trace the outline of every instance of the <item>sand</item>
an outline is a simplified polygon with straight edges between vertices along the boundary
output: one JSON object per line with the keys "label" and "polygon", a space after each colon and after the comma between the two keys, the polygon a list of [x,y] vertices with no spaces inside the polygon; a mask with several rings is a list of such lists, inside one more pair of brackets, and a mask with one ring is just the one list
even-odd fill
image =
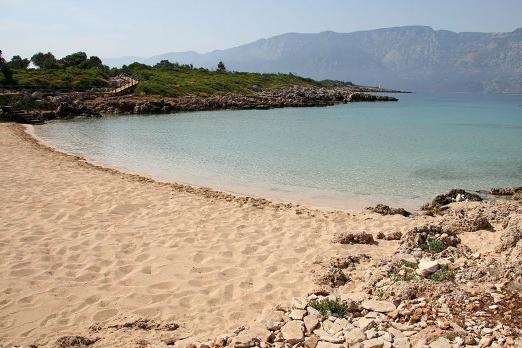
{"label": "sand", "polygon": [[[0,345],[29,344],[52,345],[60,335],[89,334],[88,329],[93,323],[107,325],[133,316],[164,322],[173,321],[182,326],[174,334],[162,331],[129,333],[112,330],[93,346],[98,347],[126,347],[143,337],[182,335],[206,339],[231,331],[257,317],[264,309],[287,303],[295,296],[302,296],[317,287],[312,281],[311,269],[317,260],[326,257],[364,252],[375,258],[392,254],[397,245],[395,241],[381,242],[377,245],[356,246],[333,244],[331,238],[336,231],[351,230],[372,232],[404,231],[426,217],[379,216],[366,212],[312,210],[268,204],[246,204],[240,199],[230,199],[230,195],[206,194],[201,189],[189,194],[186,189],[91,165],[79,158],[54,151],[32,140],[20,125],[0,124]],[[338,291],[357,291],[357,275],[354,280]]]}

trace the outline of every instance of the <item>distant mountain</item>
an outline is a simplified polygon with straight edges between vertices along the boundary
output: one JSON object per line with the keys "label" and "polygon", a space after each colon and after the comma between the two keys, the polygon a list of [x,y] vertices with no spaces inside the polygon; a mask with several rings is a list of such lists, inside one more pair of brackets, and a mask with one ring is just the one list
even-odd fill
{"label": "distant mountain", "polygon": [[105,63],[111,65],[130,64],[133,60],[153,65],[163,59],[210,68],[214,68],[221,59],[230,70],[261,72],[290,72],[317,79],[332,79],[352,81],[359,84],[376,85],[412,90],[437,91],[522,93],[522,28],[509,33],[477,33],[469,32],[457,33],[445,30],[437,30],[424,26],[407,26],[349,33],[322,32],[315,34],[305,34],[291,33],[260,40],[238,47],[201,54],[194,52],[169,53],[148,58],[134,59],[104,59]]}

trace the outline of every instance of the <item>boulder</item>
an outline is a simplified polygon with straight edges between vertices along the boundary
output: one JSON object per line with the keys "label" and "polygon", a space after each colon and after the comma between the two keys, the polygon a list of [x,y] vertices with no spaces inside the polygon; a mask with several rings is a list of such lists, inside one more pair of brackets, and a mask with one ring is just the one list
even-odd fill
{"label": "boulder", "polygon": [[433,260],[421,260],[418,265],[418,267],[416,271],[417,274],[423,277],[425,277],[435,272],[439,269],[439,264],[437,260],[431,261]]}

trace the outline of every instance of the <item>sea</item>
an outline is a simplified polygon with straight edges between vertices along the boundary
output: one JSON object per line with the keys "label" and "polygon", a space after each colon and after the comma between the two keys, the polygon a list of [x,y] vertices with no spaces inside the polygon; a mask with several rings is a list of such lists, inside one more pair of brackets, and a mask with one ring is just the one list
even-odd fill
{"label": "sea", "polygon": [[435,94],[413,93],[395,95],[399,102],[369,102],[345,104],[325,107],[289,108],[262,110],[234,110],[148,115],[111,116],[48,122],[35,127],[35,134],[44,141],[67,152],[85,157],[95,163],[149,176],[162,181],[178,182],[210,187],[229,192],[325,208],[356,209],[380,203],[416,210],[435,195],[457,187],[472,191],[486,191],[493,187],[522,186],[522,95],[457,94]]}

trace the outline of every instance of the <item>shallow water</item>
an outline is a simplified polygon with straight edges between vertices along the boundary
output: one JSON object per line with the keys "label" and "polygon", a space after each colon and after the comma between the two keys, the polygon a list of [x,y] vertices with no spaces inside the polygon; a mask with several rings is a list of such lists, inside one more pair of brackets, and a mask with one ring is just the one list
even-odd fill
{"label": "shallow water", "polygon": [[35,127],[35,133],[46,141],[69,152],[84,156],[96,162],[146,174],[164,180],[179,181],[283,200],[297,201],[316,206],[355,208],[381,202],[413,208],[436,194],[456,187],[474,190],[486,190],[494,186],[522,185],[522,96],[400,94],[398,103],[358,103],[321,108],[295,108],[263,110],[203,112],[145,116],[124,116],[51,122]]}

